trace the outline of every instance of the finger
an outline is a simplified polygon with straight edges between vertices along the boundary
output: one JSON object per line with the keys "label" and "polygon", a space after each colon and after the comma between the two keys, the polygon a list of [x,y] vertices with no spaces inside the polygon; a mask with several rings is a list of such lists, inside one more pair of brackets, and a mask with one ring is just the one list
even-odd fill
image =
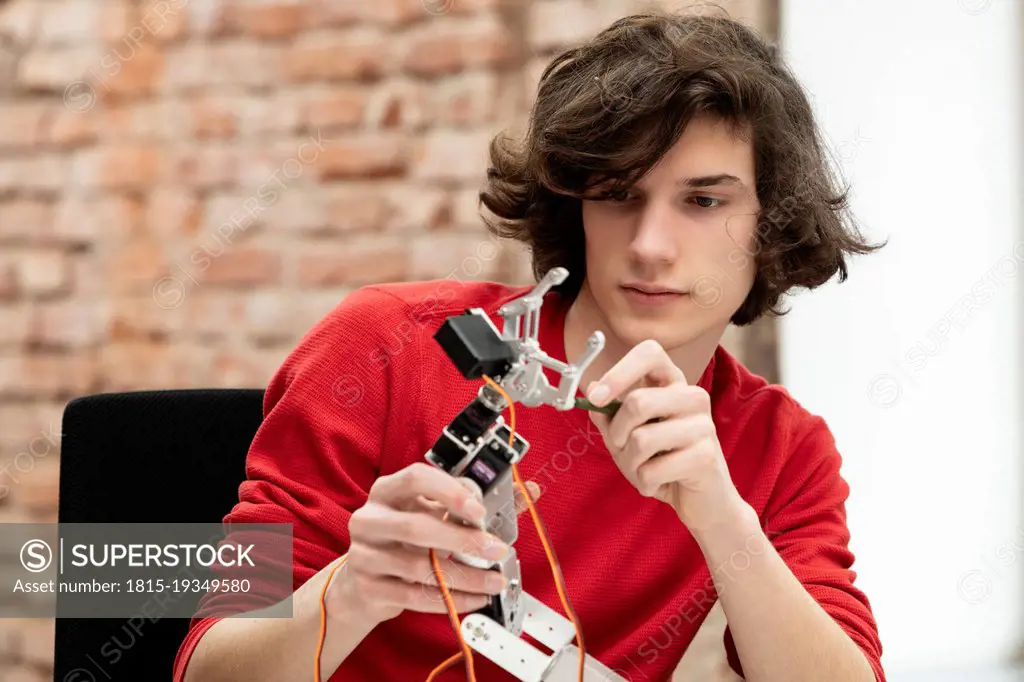
{"label": "finger", "polygon": [[[423,548],[411,549],[399,545],[384,547],[358,543],[350,546],[348,562],[353,572],[397,578],[411,582],[437,587],[438,581],[429,552]],[[439,556],[438,560],[442,579],[449,588],[476,594],[499,594],[508,582],[497,571],[480,569]]]}
{"label": "finger", "polygon": [[685,375],[671,360],[660,344],[653,340],[648,340],[638,344],[632,348],[610,369],[595,383],[588,386],[587,396],[593,404],[600,406],[617,397],[642,379],[646,379],[654,385],[666,385],[676,382],[686,382]]}
{"label": "finger", "polygon": [[437,517],[441,517],[448,511],[444,504],[435,500],[432,500],[424,496],[419,495],[411,507],[411,510],[428,512]]}
{"label": "finger", "polygon": [[374,483],[370,490],[369,499],[397,508],[408,506],[422,496],[439,503],[456,515],[472,520],[482,518],[484,511],[483,507],[470,490],[448,474],[424,462],[417,462],[393,474],[379,478]]}
{"label": "finger", "polygon": [[496,560],[502,558],[508,549],[497,537],[480,529],[463,525],[457,522],[440,519],[428,512],[421,511],[413,512],[400,511],[378,503],[368,502],[350,518],[349,527],[353,540],[379,546],[401,543],[417,547],[434,548],[445,555],[459,552]]}
{"label": "finger", "polygon": [[608,438],[616,448],[623,448],[633,431],[646,423],[669,418],[681,413],[693,399],[686,396],[690,389],[703,390],[681,383],[677,383],[670,386],[634,389],[625,398],[618,412],[611,421],[608,431]]}
{"label": "finger", "polygon": [[666,484],[694,479],[702,469],[713,465],[717,455],[713,439],[704,438],[683,448],[650,458],[639,466],[636,473],[639,488],[643,488],[649,495]]}
{"label": "finger", "polygon": [[[374,595],[377,601],[386,605],[399,607],[406,610],[428,613],[447,613],[448,609],[439,587],[408,582],[392,577],[371,577],[361,584],[360,588],[366,594]],[[460,613],[476,611],[486,606],[489,600],[489,596],[450,590],[456,610]]]}
{"label": "finger", "polygon": [[613,416],[593,411],[589,412],[590,418],[604,440],[608,441],[608,433]]}
{"label": "finger", "polygon": [[[519,486],[516,486],[515,495],[516,513],[520,514],[528,510],[529,506],[527,501],[520,490]],[[541,494],[541,487],[535,482],[531,480],[524,483],[531,500],[535,503]]]}

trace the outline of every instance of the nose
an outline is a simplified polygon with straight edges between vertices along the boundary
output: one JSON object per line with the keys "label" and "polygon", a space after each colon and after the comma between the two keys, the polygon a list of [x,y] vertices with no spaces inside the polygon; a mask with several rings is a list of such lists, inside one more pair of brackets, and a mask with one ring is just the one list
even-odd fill
{"label": "nose", "polygon": [[628,250],[631,257],[640,263],[672,263],[678,255],[676,240],[677,235],[673,234],[670,208],[659,205],[657,202],[648,201],[636,215],[635,230]]}

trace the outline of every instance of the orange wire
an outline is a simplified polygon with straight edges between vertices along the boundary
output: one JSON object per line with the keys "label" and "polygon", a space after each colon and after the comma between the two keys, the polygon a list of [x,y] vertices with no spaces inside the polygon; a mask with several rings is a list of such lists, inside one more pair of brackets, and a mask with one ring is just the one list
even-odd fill
{"label": "orange wire", "polygon": [[[514,480],[526,502],[552,571],[556,589],[565,612],[572,622],[574,626],[579,652],[579,660],[578,673],[579,682],[583,682],[585,665],[585,650],[581,626],[575,613],[567,597],[557,556],[551,546],[542,522],[533,501],[532,497],[527,490],[515,464],[512,464],[512,471]],[[487,375],[482,377],[504,397],[509,407],[510,432],[509,441],[510,446],[514,444],[515,428],[515,410],[514,403],[503,388]]]}
{"label": "orange wire", "polygon": [[326,637],[326,593],[336,571],[342,567],[347,561],[347,553],[341,557],[341,561],[329,571],[327,579],[321,590],[320,599],[320,627],[319,638],[314,660],[314,678],[315,682],[322,682],[321,673],[321,659]]}
{"label": "orange wire", "polygon": [[435,680],[436,676],[444,672],[465,655],[461,652],[460,652],[453,655],[433,670],[427,678],[425,682],[432,682]]}
{"label": "orange wire", "polygon": [[[515,483],[526,502],[552,571],[556,589],[565,612],[573,623],[579,650],[578,682],[584,682],[585,651],[582,629],[577,616],[568,599],[559,563],[533,501],[518,471],[517,465],[512,464],[512,472]],[[449,616],[462,650],[447,659],[431,671],[425,682],[433,682],[438,675],[444,672],[461,658],[465,659],[469,682],[476,682],[472,652],[461,633],[461,622],[452,597],[443,579],[443,575],[434,548],[429,551],[435,576],[448,610]],[[314,661],[314,682],[322,682],[320,670],[322,653],[326,637],[326,593],[336,571],[346,563],[348,554],[341,556],[341,561],[330,570],[320,595],[320,633]],[[487,375],[482,378],[503,396],[509,408],[509,445],[514,446],[516,419],[514,402],[503,388]]]}
{"label": "orange wire", "polygon": [[[461,621],[456,607],[447,586],[444,581],[443,576],[435,549],[431,548],[429,551],[434,573],[446,604],[450,620],[461,647],[465,661],[469,682],[476,682],[472,652],[461,633]],[[449,658],[434,669],[428,678],[429,680],[446,669],[453,658]],[[447,520],[449,515],[446,511],[443,520]]]}

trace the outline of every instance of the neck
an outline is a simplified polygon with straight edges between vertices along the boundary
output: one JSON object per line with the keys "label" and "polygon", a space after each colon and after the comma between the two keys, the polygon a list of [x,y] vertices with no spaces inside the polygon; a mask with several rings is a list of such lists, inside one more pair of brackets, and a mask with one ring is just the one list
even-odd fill
{"label": "neck", "polygon": [[[594,331],[603,331],[606,340],[604,349],[583,374],[579,386],[584,392],[591,381],[596,381],[620,360],[633,347],[632,343],[624,341],[614,333],[605,315],[596,304],[588,286],[585,281],[579,294],[572,303],[566,315],[564,339],[567,360],[572,361],[579,357],[585,348],[587,340]],[[719,345],[724,329],[715,328],[707,331],[683,344],[665,348],[673,363],[682,370],[691,386],[699,381]]]}

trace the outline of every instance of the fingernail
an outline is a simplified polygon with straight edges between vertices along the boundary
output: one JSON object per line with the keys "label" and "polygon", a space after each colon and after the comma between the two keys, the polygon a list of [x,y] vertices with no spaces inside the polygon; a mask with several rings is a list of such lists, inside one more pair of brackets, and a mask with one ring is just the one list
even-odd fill
{"label": "fingernail", "polygon": [[463,510],[469,520],[475,521],[479,521],[483,519],[486,513],[486,509],[479,501],[474,498],[470,498],[463,504]]}
{"label": "fingernail", "polygon": [[502,576],[498,574],[486,576],[485,583],[485,587],[488,591],[496,594],[501,592],[504,588],[506,584],[506,579]]}
{"label": "fingernail", "polygon": [[592,403],[599,405],[609,396],[609,388],[603,384],[598,384],[592,387],[588,396]]}
{"label": "fingernail", "polygon": [[497,560],[505,558],[509,551],[509,547],[503,543],[497,540],[491,542],[484,548],[483,553],[484,557],[493,560]]}

